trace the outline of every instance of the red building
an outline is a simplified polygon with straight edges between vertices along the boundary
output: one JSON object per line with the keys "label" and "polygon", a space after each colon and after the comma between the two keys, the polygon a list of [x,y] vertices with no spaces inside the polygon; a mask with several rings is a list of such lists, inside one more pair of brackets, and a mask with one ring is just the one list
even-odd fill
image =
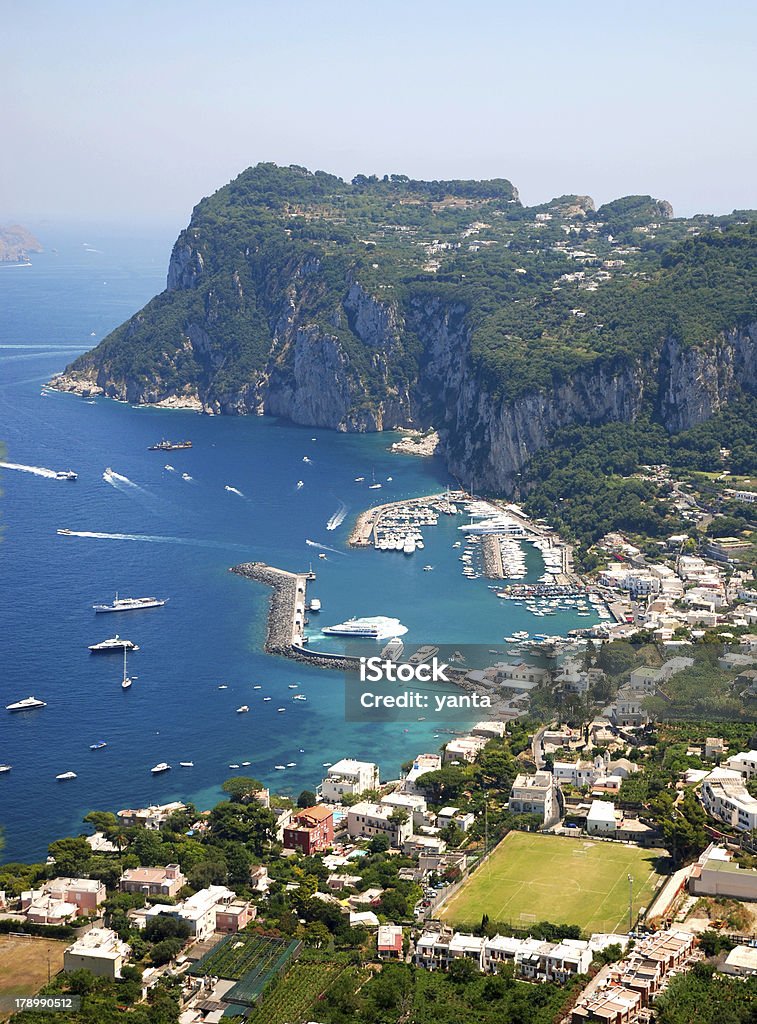
{"label": "red building", "polygon": [[326,807],[319,805],[299,810],[292,818],[292,823],[284,829],[283,838],[283,844],[286,849],[297,849],[307,856],[326,849],[333,844],[334,831],[333,824],[333,811]]}

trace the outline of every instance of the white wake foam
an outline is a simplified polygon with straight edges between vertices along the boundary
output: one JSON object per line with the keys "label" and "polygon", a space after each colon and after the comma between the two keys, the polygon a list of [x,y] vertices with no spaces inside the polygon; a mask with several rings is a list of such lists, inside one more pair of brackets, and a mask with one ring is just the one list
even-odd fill
{"label": "white wake foam", "polygon": [[336,529],[341,525],[345,518],[349,507],[343,502],[339,501],[339,506],[329,519],[326,525],[327,530],[332,531]]}
{"label": "white wake foam", "polygon": [[22,465],[1,461],[0,468],[29,473],[38,476],[51,479],[56,479],[56,471],[43,467]]}
{"label": "white wake foam", "polygon": [[343,555],[345,553],[333,548],[308,539],[306,539],[306,544],[311,547],[312,547],[335,554],[339,555]]}
{"label": "white wake foam", "polygon": [[244,496],[243,492],[235,487],[229,485],[225,485],[225,489],[226,491],[237,495],[241,497],[245,497]]}

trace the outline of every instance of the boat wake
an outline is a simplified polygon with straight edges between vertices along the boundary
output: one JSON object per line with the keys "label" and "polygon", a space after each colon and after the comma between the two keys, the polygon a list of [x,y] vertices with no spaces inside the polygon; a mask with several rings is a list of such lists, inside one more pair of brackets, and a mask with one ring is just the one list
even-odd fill
{"label": "boat wake", "polygon": [[343,502],[339,501],[339,506],[327,522],[326,526],[327,530],[332,531],[336,529],[341,525],[345,518],[349,507]]}
{"label": "boat wake", "polygon": [[67,530],[63,533],[59,530],[59,535],[89,539],[154,543],[174,544],[197,547],[207,547],[240,550],[247,550],[243,545],[230,542],[225,542],[187,538],[164,535],[153,535],[97,532],[93,531],[79,531]]}
{"label": "boat wake", "polygon": [[139,491],[144,491],[144,489],[124,475],[120,474],[109,468],[103,472],[102,479],[114,488],[119,489],[130,488]]}
{"label": "boat wake", "polygon": [[38,476],[50,479],[56,479],[56,471],[44,467],[30,466],[0,461],[0,468],[29,473]]}
{"label": "boat wake", "polygon": [[306,539],[306,544],[311,547],[332,553],[338,555],[344,555],[344,552],[338,550],[332,547],[313,541],[309,539]]}
{"label": "boat wake", "polygon": [[235,494],[241,497],[246,497],[241,490],[229,485],[225,485],[224,489],[228,492]]}

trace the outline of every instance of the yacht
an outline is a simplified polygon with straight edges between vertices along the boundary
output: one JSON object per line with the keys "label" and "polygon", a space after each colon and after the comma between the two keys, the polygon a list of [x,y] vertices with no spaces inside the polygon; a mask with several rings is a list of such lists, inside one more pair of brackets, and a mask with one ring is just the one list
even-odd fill
{"label": "yacht", "polygon": [[167,599],[163,600],[153,597],[131,598],[119,598],[117,591],[114,600],[111,605],[101,604],[97,604],[92,606],[96,613],[118,612],[132,610],[137,610],[156,607],[162,607],[167,603]]}
{"label": "yacht", "polygon": [[317,598],[312,598],[309,604],[309,611],[313,613],[318,613],[321,609],[321,601]]}
{"label": "yacht", "polygon": [[229,769],[233,769],[233,770],[241,768],[240,764],[236,763],[232,763],[228,765]]}
{"label": "yacht", "polygon": [[296,766],[296,762],[288,762],[286,766],[287,767],[294,767]]}
{"label": "yacht", "polygon": [[433,571],[434,566],[429,564],[424,566],[423,569],[424,572],[428,572]]}
{"label": "yacht", "polygon": [[160,762],[154,766],[151,770],[151,774],[158,774],[162,773],[171,769],[171,765],[165,762]]}
{"label": "yacht", "polygon": [[224,690],[228,688],[227,684],[219,684],[218,687],[219,690]]}
{"label": "yacht", "polygon": [[381,652],[382,659],[393,661],[397,661],[402,655],[404,648],[404,643],[400,638],[395,636],[386,645]]}
{"label": "yacht", "polygon": [[415,539],[412,535],[408,535],[405,539],[402,550],[404,554],[409,555],[415,554],[416,547],[416,543]]}
{"label": "yacht", "polygon": [[258,690],[262,689],[262,685],[260,684],[255,684],[253,687],[254,690]]}
{"label": "yacht", "polygon": [[77,778],[77,774],[72,771],[69,771],[56,775],[56,780],[61,781],[65,781]]}
{"label": "yacht", "polygon": [[182,474],[182,479],[186,481],[192,481],[192,478],[193,479],[191,475],[185,472],[183,473]]}
{"label": "yacht", "polygon": [[75,481],[78,479],[78,474],[70,469],[65,471],[60,471],[56,472],[56,479],[60,480]]}
{"label": "yacht", "polygon": [[148,450],[155,451],[164,451],[186,449],[192,448],[192,441],[188,440],[176,442],[163,439],[158,443],[148,447]]}
{"label": "yacht", "polygon": [[381,616],[376,617],[352,618],[342,623],[322,628],[322,632],[326,635],[344,636],[380,640],[404,634],[407,630],[398,619]]}
{"label": "yacht", "polygon": [[44,707],[46,706],[46,702],[40,700],[32,696],[31,696],[6,706],[6,710],[13,712],[15,712]]}
{"label": "yacht", "polygon": [[286,709],[284,707],[280,707],[276,709],[278,713],[284,713]]}
{"label": "yacht", "polygon": [[280,765],[275,765],[275,770],[279,770],[281,771],[286,770],[286,765],[282,765],[278,764]]}
{"label": "yacht", "polygon": [[304,481],[300,480],[298,480],[296,486],[298,490],[303,488],[304,486]]}
{"label": "yacht", "polygon": [[179,762],[180,766],[183,767],[189,768],[194,767],[194,762],[192,761],[183,761]]}
{"label": "yacht", "polygon": [[134,677],[129,677],[126,670],[127,666],[127,651],[125,647],[123,651],[124,657],[123,672],[123,676],[121,684],[122,689],[126,690],[131,687]]}
{"label": "yacht", "polygon": [[269,696],[267,696],[263,698],[264,703],[265,702],[268,702],[272,700],[273,699]]}
{"label": "yacht", "polygon": [[89,749],[93,751],[99,750],[104,748],[107,746],[107,742],[103,741],[99,741],[90,745]]}
{"label": "yacht", "polygon": [[249,712],[249,706],[247,705],[243,705],[236,709],[236,713],[240,714],[243,713]]}
{"label": "yacht", "polygon": [[90,645],[88,649],[94,653],[104,653],[123,650],[138,651],[140,647],[129,640],[120,638],[117,633],[114,637],[96,644]]}
{"label": "yacht", "polygon": [[0,773],[5,773],[10,771],[12,766],[8,764],[0,764]]}
{"label": "yacht", "polygon": [[307,701],[307,697],[301,694],[298,694],[294,695],[293,700],[302,702]]}

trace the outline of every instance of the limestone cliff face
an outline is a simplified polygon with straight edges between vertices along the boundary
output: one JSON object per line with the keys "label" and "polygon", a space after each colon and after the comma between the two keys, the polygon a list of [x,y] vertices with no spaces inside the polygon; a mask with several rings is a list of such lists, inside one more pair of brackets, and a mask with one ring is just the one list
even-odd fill
{"label": "limestone cliff face", "polygon": [[[256,280],[242,269],[209,286],[207,261],[187,230],[175,245],[168,272],[167,291],[152,302],[169,310],[182,326],[177,337],[169,336],[150,372],[134,373],[123,357],[150,327],[149,306],[123,327],[119,338],[82,358],[56,382],[59,388],[92,394],[103,394],[137,403],[196,408],[216,415],[268,414],[285,417],[297,423],[342,431],[374,431],[406,427],[435,427],[441,435],[441,450],[451,471],[466,485],[507,494],[518,493],[522,468],[557,429],[571,425],[635,420],[644,404],[652,405],[669,432],[692,428],[744,392],[757,390],[757,325],[726,332],[706,345],[688,347],[669,337],[657,353],[634,360],[623,356],[597,361],[553,382],[550,389],[531,390],[509,399],[490,393],[472,351],[470,317],[465,303],[419,294],[400,301],[371,293],[357,277],[348,272],[338,302],[326,289],[320,260],[312,257],[284,266],[265,267]],[[253,322],[265,357],[253,371],[235,349],[236,340],[217,328],[221,316],[239,317],[241,337]]]}

